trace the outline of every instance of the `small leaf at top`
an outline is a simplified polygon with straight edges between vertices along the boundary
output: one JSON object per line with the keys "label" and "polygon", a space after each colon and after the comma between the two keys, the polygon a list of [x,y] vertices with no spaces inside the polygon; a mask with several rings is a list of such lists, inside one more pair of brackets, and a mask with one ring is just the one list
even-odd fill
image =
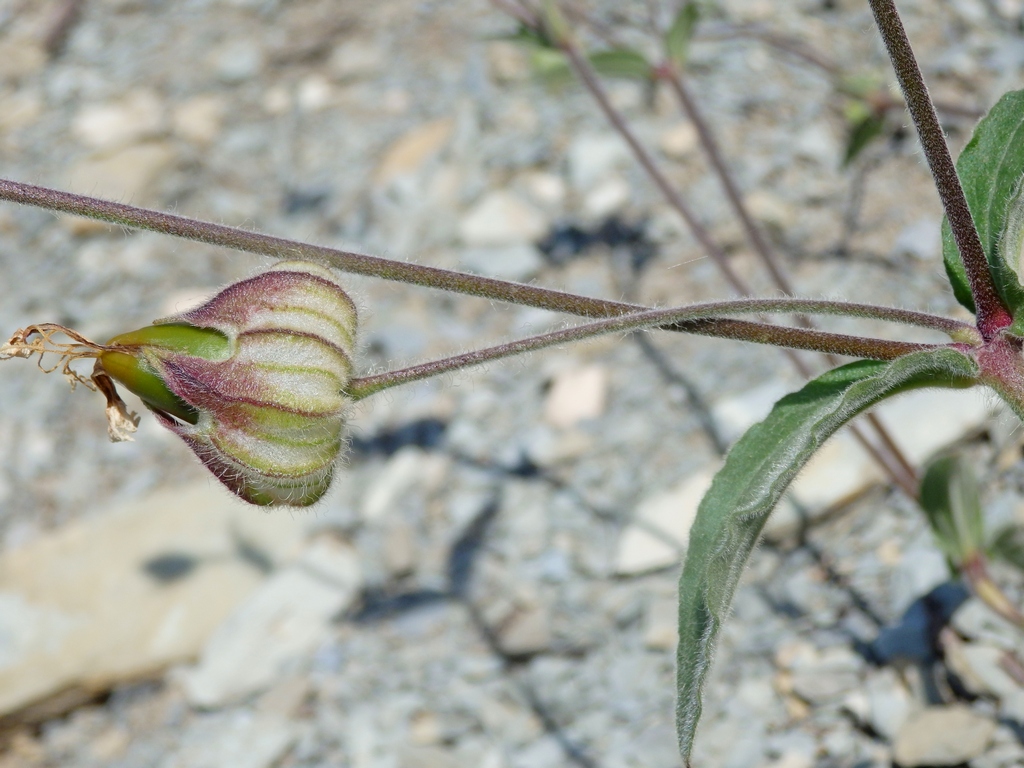
{"label": "small leaf at top", "polygon": [[[970,140],[958,158],[956,167],[997,288],[1015,319],[1014,328],[1023,321],[1024,293],[1014,268],[1021,254],[1003,253],[1003,242],[1008,213],[1024,171],[1024,90],[1007,92],[978,123]],[[966,275],[948,221],[944,220],[942,225],[943,255],[947,273],[958,301],[974,313],[975,309]]]}
{"label": "small leaf at top", "polygon": [[842,165],[846,167],[875,139],[883,134],[885,125],[884,117],[870,111],[858,118],[848,123],[846,148]]}
{"label": "small leaf at top", "polygon": [[978,370],[974,361],[949,347],[910,354],[889,362],[861,361],[832,370],[805,385],[801,390],[780,400],[765,420],[751,428],[735,444],[700,505],[691,533],[687,556],[680,579],[679,640],[677,659],[677,725],[681,752],[688,765],[701,707],[701,696],[718,636],[745,564],[768,517],[791,481],[818,448],[845,423],[885,398],[910,389],[929,386],[966,387],[977,382]]}
{"label": "small leaf at top", "polygon": [[689,44],[693,36],[700,13],[698,4],[693,0],[688,0],[680,8],[665,37],[665,48],[670,61],[675,65],[681,67],[685,65],[688,55]]}
{"label": "small leaf at top", "polygon": [[591,64],[598,73],[607,77],[641,80],[651,80],[653,75],[653,69],[646,59],[639,52],[629,49],[617,48],[608,50],[596,52],[588,56]]}

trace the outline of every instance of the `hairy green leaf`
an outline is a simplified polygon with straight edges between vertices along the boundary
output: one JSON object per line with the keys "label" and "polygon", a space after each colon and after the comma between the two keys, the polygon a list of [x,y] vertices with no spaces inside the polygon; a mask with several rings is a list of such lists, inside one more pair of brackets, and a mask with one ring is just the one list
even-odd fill
{"label": "hairy green leaf", "polygon": [[701,694],[718,636],[743,568],[768,517],[790,482],[813,454],[840,427],[861,412],[889,396],[914,388],[930,386],[967,387],[977,382],[978,368],[972,360],[955,350],[946,348],[910,354],[889,362],[860,361],[829,371],[778,402],[765,420],[752,428],[736,443],[700,505],[691,533],[687,557],[680,579],[677,722],[681,753],[688,762],[701,709]]}
{"label": "hairy green leaf", "polygon": [[[1024,291],[1015,270],[1021,253],[1003,253],[1003,243],[1008,214],[1024,172],[1024,90],[1007,92],[977,125],[971,139],[958,158],[957,170],[997,288],[1016,320],[1024,307]],[[974,313],[975,309],[966,275],[948,221],[944,219],[942,228],[943,256],[948,276],[958,301]]]}
{"label": "hairy green leaf", "polygon": [[665,37],[665,49],[670,61],[677,66],[682,67],[686,62],[688,54],[689,45],[694,33],[700,14],[698,3],[694,0],[688,0],[680,8]]}
{"label": "hairy green leaf", "polygon": [[937,459],[928,466],[921,483],[920,502],[940,546],[954,566],[958,568],[982,551],[984,544],[984,524],[978,483],[970,467],[959,456],[945,456]]}

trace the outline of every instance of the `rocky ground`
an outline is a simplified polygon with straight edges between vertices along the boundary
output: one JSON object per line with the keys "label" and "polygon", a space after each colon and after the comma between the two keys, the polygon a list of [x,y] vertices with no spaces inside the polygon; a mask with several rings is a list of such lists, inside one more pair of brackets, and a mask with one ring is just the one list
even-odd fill
{"label": "rocky ground", "polygon": [[[100,400],[18,360],[4,364],[0,381],[0,700],[4,766],[486,768],[679,766],[673,723],[675,581],[692,511],[726,444],[800,380],[775,350],[655,333],[594,341],[391,391],[353,409],[349,458],[329,497],[312,511],[263,513],[235,502],[146,414],[134,444],[108,444]],[[660,306],[728,296],[730,290],[579,87],[539,85],[523,50],[500,38],[515,26],[483,0],[418,1],[136,0],[0,0],[0,174],[309,241]],[[953,583],[918,510],[883,479],[849,435],[841,435],[800,479],[745,576],[708,691],[696,765],[779,768],[957,765],[996,768],[1024,763],[1024,638]],[[958,313],[939,259],[939,205],[902,112],[891,112],[885,135],[843,168],[847,103],[822,63],[884,86],[892,80],[863,0],[719,2],[692,49],[691,82],[740,181],[800,293]],[[49,319],[102,339],[171,313],[258,266],[245,255],[4,204],[0,207],[1,329]],[[1018,0],[906,1],[900,5],[957,151],[978,115],[1024,75]],[[361,311],[362,371],[381,370],[563,325],[562,316],[362,278],[349,280]],[[1024,521],[1022,431],[983,396],[917,393],[881,412],[915,463],[957,442],[981,475],[991,526]],[[609,93],[748,281],[774,295],[669,92],[612,80]],[[662,3],[588,3],[596,17],[637,46]],[[1024,601],[1024,578],[1009,568],[996,573],[1011,595]],[[829,327],[893,334],[890,328],[834,322]]]}

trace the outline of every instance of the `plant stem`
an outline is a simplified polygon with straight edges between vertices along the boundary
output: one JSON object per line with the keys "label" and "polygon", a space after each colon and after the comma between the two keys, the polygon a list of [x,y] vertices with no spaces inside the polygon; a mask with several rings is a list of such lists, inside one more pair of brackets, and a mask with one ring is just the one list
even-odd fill
{"label": "plant stem", "polygon": [[[793,294],[792,286],[762,231],[750,215],[744,202],[742,194],[696,101],[690,92],[678,67],[668,64],[659,70],[668,81],[688,117],[694,125],[703,148],[724,189],[734,211],[741,222],[749,241],[759,255],[776,286],[786,293]],[[880,464],[890,471],[891,476],[912,497],[916,496],[917,486],[916,471],[876,415],[871,412],[865,417],[882,442],[882,446],[896,463],[896,467],[890,467],[888,459],[855,427],[851,427],[855,436]],[[796,320],[804,328],[815,328],[814,323],[803,315],[797,315]],[[839,362],[832,355],[828,355],[829,362],[834,365]],[[798,369],[802,367],[798,358],[796,362]]]}
{"label": "plant stem", "polygon": [[[606,317],[635,313],[651,309],[640,305],[581,296],[544,288],[307,244],[179,216],[7,180],[0,179],[0,200],[7,200],[199,241],[277,258],[298,257],[326,264],[343,271],[488,298],[520,305],[537,307],[584,317]],[[784,298],[780,299],[744,299],[693,305],[702,317],[725,314],[804,312],[865,318],[929,328],[959,337],[972,332],[971,326],[953,319],[920,312],[862,304],[812,299]]]}
{"label": "plant stem", "polygon": [[875,20],[887,49],[917,131],[963,263],[977,311],[977,326],[987,341],[1000,330],[1010,325],[1013,320],[995,288],[983,248],[926,85],[893,0],[869,0]]}
{"label": "plant stem", "polygon": [[328,265],[342,271],[487,298],[510,303],[542,308],[582,316],[608,316],[633,312],[641,307],[625,303],[586,297],[545,288],[509,282],[486,277],[344,251],[261,234],[227,226],[8,180],[0,179],[0,199],[83,216],[133,228],[157,232],[275,258],[300,258]]}
{"label": "plant stem", "polygon": [[[733,288],[740,294],[749,294],[750,290],[734,271],[723,253],[707,232],[634,134],[622,115],[611,103],[590,63],[567,34],[554,41],[563,49],[577,75],[613,127],[628,144],[641,165],[672,207],[685,219],[693,234]],[[853,435],[891,478],[912,497],[916,497],[917,482],[913,468],[900,451],[879,420],[869,416],[869,422],[879,434],[884,446],[892,456],[888,457],[871,442],[856,425],[849,426]],[[787,356],[801,375],[810,378],[811,372],[801,359],[792,352],[787,352]],[[782,278],[782,285],[789,285],[785,279],[769,257],[769,268],[774,278]],[[797,318],[802,325],[809,326],[805,318]]]}
{"label": "plant stem", "polygon": [[747,209],[737,183],[727,165],[717,142],[696,101],[690,92],[678,67],[667,65],[659,70],[665,77],[697,132],[699,139],[735,213],[740,220],[749,240],[765,265],[775,283],[783,292],[790,294],[794,292],[789,281],[761,230],[754,222]]}
{"label": "plant stem", "polygon": [[657,327],[697,334],[806,350],[821,351],[867,359],[890,360],[913,352],[938,348],[942,345],[914,343],[859,337],[813,330],[713,317],[728,311],[724,306],[735,302],[723,302],[718,305],[693,305],[685,307],[644,311],[594,322],[510,342],[406,368],[351,380],[347,389],[348,396],[358,400],[387,388],[495,360],[607,333],[633,331]]}
{"label": "plant stem", "polygon": [[560,46],[583,85],[591,95],[611,125],[629,146],[635,157],[670,205],[680,214],[703,249],[713,260],[734,290],[742,295],[751,293],[750,288],[733,269],[724,253],[701,222],[696,217],[690,207],[658,167],[652,156],[639,141],[619,111],[611,104],[592,67],[571,39],[559,39],[554,42]]}

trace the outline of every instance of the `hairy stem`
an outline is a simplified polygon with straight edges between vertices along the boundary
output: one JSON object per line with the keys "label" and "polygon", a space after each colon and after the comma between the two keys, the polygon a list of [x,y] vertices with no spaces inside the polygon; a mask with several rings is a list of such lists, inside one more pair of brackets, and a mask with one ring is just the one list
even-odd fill
{"label": "hairy stem", "polygon": [[713,168],[721,183],[732,208],[740,220],[748,239],[764,263],[776,285],[787,294],[793,294],[792,287],[762,231],[753,220],[748,211],[739,188],[725,160],[712,131],[684,80],[682,73],[674,66],[667,66],[661,69],[672,90],[676,95],[684,111],[696,129],[701,144]]}
{"label": "hairy stem", "polygon": [[977,325],[986,340],[990,339],[1000,330],[1010,325],[1013,320],[999,296],[991,276],[984,251],[930,96],[893,0],[869,0],[875,20],[888,51],[937,188],[963,263],[977,311]]}
{"label": "hairy stem", "polygon": [[711,257],[734,290],[741,295],[751,293],[750,288],[733,269],[725,254],[679,193],[660,169],[651,155],[638,139],[619,111],[612,105],[593,68],[571,39],[558,39],[557,43],[566,55],[570,64],[583,85],[591,95],[611,125],[629,146],[635,157],[669,204],[685,221],[704,251]]}
{"label": "hairy stem", "polygon": [[733,310],[731,306],[743,302],[723,302],[713,305],[694,305],[685,307],[644,311],[526,338],[402,369],[354,379],[349,383],[347,394],[358,400],[387,388],[523,353],[613,332],[628,332],[651,328],[659,328],[796,349],[822,351],[866,359],[891,360],[912,352],[936,348],[940,345],[914,343],[859,337],[833,333],[715,317]]}
{"label": "hairy stem", "polygon": [[[661,171],[650,154],[639,141],[620,112],[612,105],[589,61],[582,55],[569,35],[563,35],[555,41],[564,51],[579,79],[594,99],[612,126],[628,144],[638,161],[669,203],[685,220],[693,234],[733,288],[740,294],[751,293],[744,282],[734,271],[723,253],[680,195]],[[879,450],[856,425],[851,425],[851,432],[864,448],[892,479],[912,497],[916,496],[917,481],[912,467],[878,419],[869,416],[869,423],[879,435],[886,451]],[[765,259],[771,275],[782,289],[789,293],[789,284],[778,268],[774,258],[769,254]],[[801,374],[809,379],[812,374],[804,362],[791,351],[786,355]],[[805,318],[797,317],[798,322],[807,327],[812,326]],[[710,132],[706,130],[701,139],[710,138]],[[724,179],[731,180],[726,171]],[[722,162],[720,172],[726,168]]]}
{"label": "hairy stem", "polygon": [[[277,258],[302,258],[326,264],[343,271],[547,309],[585,317],[607,317],[633,313],[650,309],[639,305],[587,297],[544,288],[307,244],[179,216],[7,180],[0,179],[0,200],[7,200],[199,241]],[[781,299],[744,299],[695,305],[703,316],[726,314],[803,312],[866,318],[925,327],[959,337],[972,332],[971,326],[953,319],[920,312],[862,304],[812,299],[785,298]]]}

